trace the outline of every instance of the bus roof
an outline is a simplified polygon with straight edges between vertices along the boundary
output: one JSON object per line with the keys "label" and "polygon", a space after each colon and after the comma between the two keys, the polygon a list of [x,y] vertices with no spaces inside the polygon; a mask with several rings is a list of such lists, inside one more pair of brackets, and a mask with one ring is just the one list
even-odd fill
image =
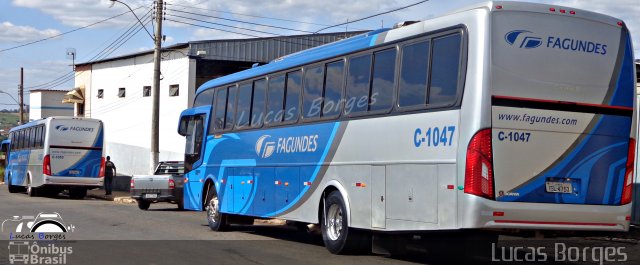
{"label": "bus roof", "polygon": [[[358,51],[369,47],[375,45],[378,35],[392,29],[385,28],[358,35],[350,38],[302,51],[277,59],[265,65],[249,69],[239,72],[214,79],[205,83],[197,90],[196,95],[208,89],[280,71],[307,64],[311,62],[319,61],[338,56]],[[490,1],[465,7],[438,17],[442,17],[476,9],[487,9],[492,12],[501,11],[519,11],[545,13],[578,18],[592,20],[616,26],[621,25],[621,20],[613,17],[584,10],[555,5],[522,2],[504,1]],[[420,23],[428,23],[428,19]]]}
{"label": "bus roof", "polygon": [[93,121],[97,121],[101,122],[102,121],[98,119],[86,118],[79,117],[61,116],[51,116],[53,117],[49,117],[37,120],[31,121],[27,123],[14,127],[10,129],[10,132],[17,130],[18,130],[40,124],[43,124],[50,120],[56,119],[67,120],[80,120]]}

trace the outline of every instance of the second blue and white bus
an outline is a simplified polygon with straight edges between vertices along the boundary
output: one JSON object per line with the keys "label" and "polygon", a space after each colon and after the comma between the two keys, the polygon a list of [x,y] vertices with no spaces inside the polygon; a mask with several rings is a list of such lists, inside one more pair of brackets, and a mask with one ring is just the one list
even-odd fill
{"label": "second blue and white bus", "polygon": [[98,188],[103,185],[104,168],[103,145],[104,138],[102,121],[96,119],[65,117],[50,117],[45,119],[30,122],[13,128],[10,133],[5,173],[5,182],[11,193],[26,191],[29,196],[33,196],[50,194],[54,195],[64,190],[68,190],[71,198],[85,198],[88,189]]}
{"label": "second blue and white bus", "polygon": [[636,138],[635,77],[631,37],[624,21],[597,13],[553,5],[510,2],[488,2],[435,18],[392,29],[379,30],[294,54],[265,65],[209,81],[198,89],[193,107],[182,113],[179,132],[187,138],[185,161],[185,209],[206,210],[209,224],[213,230],[227,229],[229,223],[248,218],[278,218],[305,223],[320,224],[325,245],[333,253],[344,253],[361,247],[373,234],[438,231],[559,231],[625,231],[629,229]]}

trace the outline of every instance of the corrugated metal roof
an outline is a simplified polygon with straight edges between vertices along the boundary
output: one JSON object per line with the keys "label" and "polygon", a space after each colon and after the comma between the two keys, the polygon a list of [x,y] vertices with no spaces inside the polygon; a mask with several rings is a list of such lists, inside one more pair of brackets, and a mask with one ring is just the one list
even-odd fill
{"label": "corrugated metal roof", "polygon": [[356,32],[330,33],[322,34],[302,35],[266,38],[213,41],[190,42],[190,55],[197,55],[199,51],[207,53],[199,58],[214,60],[227,60],[253,62],[268,62],[283,56],[318,46],[330,43],[364,33],[364,31]]}
{"label": "corrugated metal roof", "polygon": [[[367,31],[353,31],[351,32],[329,33],[317,34],[285,36],[262,38],[242,39],[212,40],[194,41],[186,43],[181,43],[161,48],[164,50],[188,49],[187,55],[197,58],[211,60],[221,60],[255,62],[267,62],[289,54],[347,38],[366,32]],[[120,60],[153,53],[153,49],[141,52],[118,56],[100,60],[76,64],[76,67],[117,60]]]}

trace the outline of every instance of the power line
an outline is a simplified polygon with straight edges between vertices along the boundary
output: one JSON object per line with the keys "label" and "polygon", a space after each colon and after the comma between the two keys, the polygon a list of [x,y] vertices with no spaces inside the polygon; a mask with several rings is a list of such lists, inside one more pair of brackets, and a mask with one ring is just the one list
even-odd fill
{"label": "power line", "polygon": [[[68,31],[49,37],[30,42],[19,45],[13,47],[7,48],[0,50],[0,53],[3,52],[23,47],[37,43],[44,41],[62,36],[76,31],[91,27],[98,24],[111,20],[126,14],[130,12],[131,11],[127,11],[111,17],[101,20],[97,22]],[[135,9],[133,10],[136,10],[143,7],[139,7]]]}
{"label": "power line", "polygon": [[165,20],[170,21],[177,23],[189,25],[199,27],[216,30],[230,33],[247,36],[259,38],[263,38],[260,36],[243,33],[227,30],[217,28],[201,25],[191,23],[180,21],[174,20],[169,18],[165,18]]}
{"label": "power line", "polygon": [[[105,58],[110,55],[118,49],[125,43],[127,42],[141,30],[142,30],[142,26],[137,24],[137,21],[131,26],[122,34],[115,40],[110,43],[110,44],[97,54],[91,58],[88,62],[91,62]],[[34,86],[28,87],[26,88],[31,89],[35,89],[40,88],[46,86],[54,87],[67,82],[73,79],[79,75],[77,72],[74,76],[74,70],[64,75],[49,82]],[[151,9],[143,16],[143,20],[151,20],[150,19]],[[148,24],[150,22],[148,21],[144,25]]]}
{"label": "power line", "polygon": [[246,14],[223,11],[213,9],[209,9],[191,6],[182,5],[178,4],[171,3],[167,3],[167,5],[171,5],[191,9],[196,9],[210,11],[229,14],[242,16],[258,18],[274,20],[304,24],[320,26],[330,26],[328,25],[309,22],[299,21],[286,19],[270,17]]}
{"label": "power line", "polygon": [[322,28],[314,32],[314,33],[318,33],[321,31],[331,28],[341,26],[343,25],[352,23],[357,22],[371,18],[385,14],[391,13],[417,5],[418,5],[426,2],[430,0],[424,0],[419,2],[405,6],[387,11],[379,13],[362,18],[347,22],[338,24],[335,25]]}
{"label": "power line", "polygon": [[237,29],[255,32],[260,33],[273,35],[277,36],[281,36],[278,34],[257,30],[240,27],[223,24],[219,23],[211,22],[203,20],[177,15],[171,14],[167,14],[167,16],[171,16],[195,21],[209,24],[227,27]]}
{"label": "power line", "polygon": [[314,32],[283,27],[271,25],[256,23],[246,21],[231,19],[220,17],[202,14],[191,12],[183,11],[172,9],[168,9],[166,10],[171,11],[178,12],[188,14],[200,16],[217,19],[224,20],[241,23],[267,27],[286,30],[301,32],[306,33],[314,33]]}

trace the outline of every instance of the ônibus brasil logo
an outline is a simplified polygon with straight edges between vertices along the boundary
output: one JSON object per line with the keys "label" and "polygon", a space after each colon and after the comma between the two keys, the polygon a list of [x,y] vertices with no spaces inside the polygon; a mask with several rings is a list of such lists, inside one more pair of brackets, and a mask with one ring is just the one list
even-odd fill
{"label": "\u00f4nibus brasil logo", "polygon": [[507,33],[505,37],[506,42],[513,46],[516,46],[520,48],[529,49],[535,48],[539,47],[542,43],[542,38],[535,36],[533,36],[531,31],[523,30],[515,30]]}

